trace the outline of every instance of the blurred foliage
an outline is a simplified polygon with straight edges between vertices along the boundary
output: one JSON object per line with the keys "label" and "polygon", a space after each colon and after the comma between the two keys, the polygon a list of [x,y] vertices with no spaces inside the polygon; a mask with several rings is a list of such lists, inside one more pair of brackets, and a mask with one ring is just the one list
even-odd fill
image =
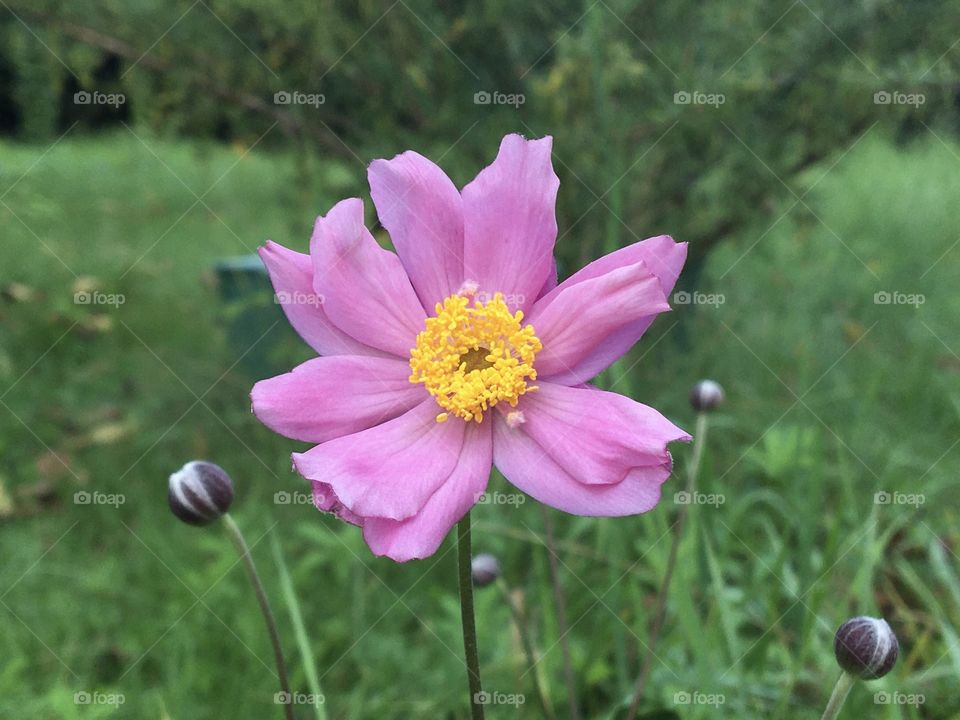
{"label": "blurred foliage", "polygon": [[[126,0],[10,0],[0,17],[0,90],[6,121],[22,138],[53,138],[73,125],[95,127],[122,119],[163,133],[297,147],[302,212],[325,212],[309,191],[330,162],[362,163],[412,147],[436,159],[449,153],[449,172],[462,184],[490,159],[502,133],[554,134],[557,166],[563,182],[559,214],[572,238],[559,246],[568,267],[637,238],[667,232],[693,243],[694,257],[725,236],[737,239],[748,224],[791,192],[798,172],[848,147],[878,122],[903,139],[931,125],[953,132],[960,53],[954,48],[960,5],[929,0],[904,3],[887,0],[771,2],[760,0],[721,3],[549,0],[543,3],[398,1]],[[74,105],[74,91],[124,92],[127,102],[117,109]],[[324,95],[321,105],[277,105],[273,94],[285,91]],[[476,92],[523,94],[521,106],[474,103]],[[875,103],[876,92],[923,94],[923,104]],[[350,192],[366,193],[355,171]],[[677,93],[688,93],[690,104],[676,103]]]}
{"label": "blurred foliage", "polygon": [[[634,352],[601,379],[692,427],[685,389],[703,375],[722,381],[730,401],[712,422],[700,489],[725,495],[724,505],[694,507],[644,708],[647,717],[818,717],[837,671],[830,651],[833,629],[852,613],[884,614],[898,630],[904,652],[895,673],[850,695],[850,717],[957,719],[960,625],[956,480],[960,426],[957,229],[960,219],[954,87],[960,56],[955,37],[960,5],[936,2],[600,2],[485,3],[132,0],[6,0],[0,8],[0,132],[3,239],[0,243],[0,601],[0,716],[169,718],[268,717],[277,710],[263,625],[225,537],[177,524],[166,509],[164,478],[189,457],[212,457],[230,470],[238,484],[237,512],[275,599],[282,596],[264,535],[273,532],[284,550],[332,718],[461,716],[463,675],[450,539],[436,558],[403,566],[371,557],[356,530],[318,515],[307,503],[278,504],[273,493],[304,489],[288,462],[292,445],[249,415],[250,373],[230,334],[237,308],[222,306],[212,269],[217,258],[251,252],[266,236],[304,250],[313,216],[347,194],[366,196],[364,165],[412,147],[440,162],[461,185],[492,157],[503,133],[554,134],[564,272],[608,249],[662,231],[691,242],[701,262],[687,267],[681,283],[722,303],[682,305],[658,320]],[[670,480],[661,506],[644,517],[605,521],[557,514],[578,689],[586,717],[619,718],[629,699],[666,562],[677,480]],[[506,582],[526,609],[548,691],[562,713],[566,701],[540,509],[529,503],[476,508],[476,547],[500,555]],[[489,690],[532,694],[508,611],[495,592],[478,593],[483,668]],[[264,334],[242,341],[282,369],[311,355],[263,299]],[[277,604],[297,689],[310,687],[285,610]],[[77,106],[72,95],[83,90],[126,95],[120,107]],[[676,705],[675,692],[724,693],[724,708]],[[76,691],[124,693],[124,707],[77,705]],[[878,690],[924,694],[922,708],[875,704]],[[79,305],[73,293],[93,289],[126,297],[120,306]],[[75,504],[75,491],[125,494],[121,507]],[[880,491],[925,494],[921,507],[875,504]],[[274,104],[279,91],[324,94],[319,107]],[[524,94],[522,106],[474,104],[482,91]],[[877,104],[875,92],[923,93],[924,104]],[[674,102],[676,92],[724,97],[717,105]],[[924,296],[920,304],[878,303],[877,292]],[[538,717],[532,700],[516,716]],[[690,450],[674,451],[681,471]]]}
{"label": "blurred foliage", "polygon": [[[0,263],[0,484],[9,499],[0,519],[0,658],[0,717],[52,720],[97,717],[209,720],[277,717],[269,643],[235,554],[219,528],[196,529],[177,522],[167,509],[165,477],[190,457],[208,457],[227,467],[238,485],[234,514],[247,534],[277,611],[297,691],[311,691],[266,535],[275,535],[285,554],[331,718],[463,718],[464,694],[452,535],[433,559],[401,565],[372,557],[355,528],[317,514],[288,456],[302,447],[267,430],[249,413],[251,379],[229,336],[229,315],[206,268],[283,226],[295,175],[289,158],[118,131],[97,138],[67,137],[38,160],[39,148],[0,141],[0,187],[8,188]],[[766,717],[817,720],[836,676],[831,634],[845,618],[860,613],[885,615],[901,637],[902,658],[891,675],[853,690],[845,714],[887,720],[956,720],[960,589],[957,484],[960,467],[960,317],[957,313],[960,148],[931,136],[905,151],[876,133],[838,162],[814,167],[797,179],[810,210],[786,198],[775,208],[776,224],[760,218],[744,232],[744,245],[724,244],[712,252],[690,290],[724,299],[715,305],[676,303],[605,382],[657,408],[686,429],[694,427],[686,389],[703,375],[723,382],[729,399],[711,421],[699,488],[725,498],[723,504],[693,506],[643,711],[646,718]],[[571,629],[571,647],[583,717],[621,720],[638,671],[668,553],[679,478],[668,480],[660,506],[643,516],[613,520],[554,513]],[[480,504],[474,512],[476,550],[498,554],[510,590],[525,609],[548,693],[565,717],[565,691],[541,509],[530,499],[521,505]],[[476,595],[484,679],[489,691],[527,694],[526,704],[489,715],[540,719],[523,653],[500,595],[489,587]],[[248,341],[280,368],[289,368],[312,353],[283,323]],[[126,295],[118,306],[74,304],[76,286]],[[123,707],[77,705],[75,692],[123,693]],[[122,506],[74,503],[77,491],[125,494]],[[880,491],[924,494],[922,506],[873,503]],[[924,695],[922,707],[874,703],[880,691]],[[676,693],[723,694],[723,707],[677,704]],[[924,295],[922,305],[877,303],[878,291]],[[673,448],[679,474],[691,457],[688,445]],[[302,218],[297,237],[309,234],[310,218]],[[492,491],[514,492],[497,476]]]}

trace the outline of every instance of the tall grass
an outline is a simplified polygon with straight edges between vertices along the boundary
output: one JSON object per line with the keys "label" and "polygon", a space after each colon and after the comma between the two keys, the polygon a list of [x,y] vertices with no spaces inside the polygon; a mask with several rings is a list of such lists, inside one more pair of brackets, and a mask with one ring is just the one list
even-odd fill
{"label": "tall grass", "polygon": [[[276,714],[268,641],[229,543],[216,526],[202,531],[176,523],[165,506],[165,479],[188,458],[207,457],[229,469],[239,487],[236,508],[278,607],[282,594],[266,535],[280,536],[305,628],[282,628],[291,659],[299,637],[310,637],[318,677],[294,661],[292,682],[303,692],[322,685],[329,718],[459,717],[463,700],[454,552],[449,541],[433,559],[401,566],[371,556],[356,531],[320,516],[306,504],[275,504],[274,492],[304,489],[289,467],[290,443],[261,428],[249,414],[249,384],[225,330],[231,318],[219,301],[208,269],[217,258],[246,252],[268,237],[304,250],[312,219],[299,207],[291,158],[135,137],[125,132],[107,140],[68,138],[41,157],[40,148],[1,145],[0,192],[21,178],[1,204],[0,284],[20,283],[19,301],[0,299],[0,482],[13,507],[0,522],[0,615],[0,715],[15,717],[109,717],[112,707],[76,705],[76,691],[122,692],[125,704],[114,716],[148,718],[270,717]],[[664,717],[818,717],[835,676],[831,633],[850,614],[883,614],[901,634],[903,657],[893,674],[850,695],[848,716],[951,718],[960,711],[953,687],[960,671],[957,506],[960,344],[957,149],[935,141],[902,149],[870,136],[835,166],[815,167],[796,187],[804,203],[785,193],[781,216],[718,248],[684,289],[724,297],[721,305],[682,305],[657,321],[632,355],[607,377],[688,428],[694,423],[685,395],[693,381],[707,375],[725,384],[729,403],[714,417],[699,484],[725,502],[692,507],[644,709]],[[581,708],[585,717],[617,717],[629,703],[667,556],[678,480],[668,482],[662,504],[647,516],[603,521],[555,514]],[[528,619],[548,689],[563,713],[562,664],[541,515],[532,501],[519,505],[483,505],[474,510],[476,549],[500,556],[506,582]],[[490,691],[523,694],[530,685],[524,653],[499,593],[478,591],[477,610],[485,684]],[[270,327],[257,345],[279,371],[310,355],[284,327]],[[73,303],[77,275],[87,285],[126,296],[118,308]],[[923,709],[873,703],[879,690],[924,694]],[[317,213],[350,190],[330,179],[313,191]],[[119,506],[74,504],[78,490],[124,494]],[[925,496],[920,507],[873,502],[881,491]],[[877,292],[923,295],[922,305],[876,304]],[[696,692],[724,697],[722,707],[677,702]],[[515,715],[538,717],[533,697]],[[678,471],[689,458],[689,447],[675,448]]]}

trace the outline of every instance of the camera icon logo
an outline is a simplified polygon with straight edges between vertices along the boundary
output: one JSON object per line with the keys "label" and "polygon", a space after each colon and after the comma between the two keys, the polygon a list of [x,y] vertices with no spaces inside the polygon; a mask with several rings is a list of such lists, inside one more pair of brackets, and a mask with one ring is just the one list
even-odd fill
{"label": "camera icon logo", "polygon": [[674,694],[674,704],[681,705],[689,705],[691,702],[691,696],[689,692],[683,691],[679,691]]}
{"label": "camera icon logo", "polygon": [[85,691],[79,691],[74,694],[74,700],[75,704],[80,705],[88,705],[92,702],[92,697],[90,693]]}
{"label": "camera icon logo", "polygon": [[684,91],[679,91],[674,94],[673,99],[675,104],[682,105],[687,105],[691,103],[692,97],[690,92]]}
{"label": "camera icon logo", "polygon": [[874,494],[874,503],[878,505],[889,505],[892,499],[890,493],[884,491],[880,491]]}
{"label": "camera icon logo", "polygon": [[274,503],[280,505],[286,505],[291,504],[292,498],[291,493],[282,490],[278,491],[274,494]]}
{"label": "camera icon logo", "polygon": [[491,694],[485,691],[481,691],[474,694],[473,700],[474,704],[481,705],[488,705],[491,701]]}
{"label": "camera icon logo", "polygon": [[91,104],[92,100],[92,96],[90,92],[86,91],[79,91],[74,94],[73,99],[74,103],[80,105],[87,105]]}
{"label": "camera icon logo", "polygon": [[882,105],[887,105],[891,104],[892,98],[891,94],[886,91],[879,91],[874,94],[873,98],[875,104]]}
{"label": "camera icon logo", "polygon": [[292,97],[290,93],[286,91],[279,91],[274,94],[274,104],[281,105],[290,105]]}
{"label": "camera icon logo", "polygon": [[78,505],[86,505],[91,503],[92,496],[90,492],[84,491],[79,491],[74,494],[74,503]]}
{"label": "camera icon logo", "polygon": [[488,105],[492,102],[492,97],[490,93],[486,91],[479,91],[474,94],[474,103],[478,105]]}

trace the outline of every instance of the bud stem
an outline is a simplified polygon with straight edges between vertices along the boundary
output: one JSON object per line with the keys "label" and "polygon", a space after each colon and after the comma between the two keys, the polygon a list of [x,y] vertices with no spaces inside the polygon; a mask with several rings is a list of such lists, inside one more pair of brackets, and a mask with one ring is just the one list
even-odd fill
{"label": "bud stem", "polygon": [[495,582],[510,612],[526,657],[526,661],[529,665],[527,672],[531,673],[533,682],[544,717],[554,720],[556,716],[543,688],[537,666],[538,661],[527,629],[526,618],[511,596],[510,591],[504,580],[500,578]]}
{"label": "bud stem", "polygon": [[580,716],[577,698],[575,677],[569,643],[569,630],[566,613],[566,604],[560,577],[559,558],[556,552],[553,526],[549,511],[545,505],[540,504],[543,518],[551,581],[553,588],[557,627],[559,633],[563,662],[565,683],[567,688],[568,701],[571,720],[579,720]]}
{"label": "bud stem", "polygon": [[836,684],[823,714],[821,720],[834,720],[838,717],[840,710],[856,680],[852,674],[844,671],[841,675]]}
{"label": "bud stem", "polygon": [[[268,632],[273,649],[278,672],[278,677],[281,690],[289,700],[292,696],[290,689],[286,665],[282,651],[278,629],[264,588],[246,542],[240,529],[229,513],[225,513],[222,518],[232,542],[240,555],[249,579],[252,585],[266,624]],[[290,701],[283,704],[285,717],[289,720],[294,720],[293,705]]]}
{"label": "bud stem", "polygon": [[471,716],[473,720],[484,720],[483,704],[478,701],[482,695],[482,689],[479,662],[473,597],[471,531],[470,511],[459,522],[457,527],[458,541],[458,576],[463,638],[470,698]]}
{"label": "bud stem", "polygon": [[[668,558],[667,566],[657,599],[657,604],[640,674],[635,688],[634,697],[627,715],[627,720],[635,720],[646,686],[655,650],[666,613],[666,600],[677,560],[679,547],[691,502],[681,506],[677,519],[673,527],[673,536]],[[687,476],[686,491],[692,499],[696,491],[696,483],[706,438],[708,425],[708,413],[702,410],[697,416],[691,460],[687,468]]]}

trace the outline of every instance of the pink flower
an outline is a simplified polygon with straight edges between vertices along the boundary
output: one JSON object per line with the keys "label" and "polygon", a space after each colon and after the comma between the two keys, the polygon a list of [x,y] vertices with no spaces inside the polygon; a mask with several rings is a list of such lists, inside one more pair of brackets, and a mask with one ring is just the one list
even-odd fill
{"label": "pink flower", "polygon": [[652,237],[598,259],[558,285],[552,251],[556,238],[555,202],[559,181],[551,165],[551,137],[528,141],[515,134],[504,137],[496,160],[460,191],[437,165],[412,150],[371,164],[368,174],[373,202],[397,254],[382,249],[365,226],[361,199],[345,199],[316,221],[308,256],[271,242],[259,250],[290,323],[319,354],[287,374],[257,383],[252,391],[253,411],[265,425],[288,437],[318,445],[292,457],[296,470],[311,481],[316,506],[360,527],[372,552],[401,561],[433,555],[451,528],[483,496],[493,464],[518,488],[543,503],[577,515],[620,516],[646,512],[658,504],[661,484],[672,471],[667,442],[691,438],[650,406],[584,384],[624,354],[663,310],[686,256],[686,247],[667,236]]}

